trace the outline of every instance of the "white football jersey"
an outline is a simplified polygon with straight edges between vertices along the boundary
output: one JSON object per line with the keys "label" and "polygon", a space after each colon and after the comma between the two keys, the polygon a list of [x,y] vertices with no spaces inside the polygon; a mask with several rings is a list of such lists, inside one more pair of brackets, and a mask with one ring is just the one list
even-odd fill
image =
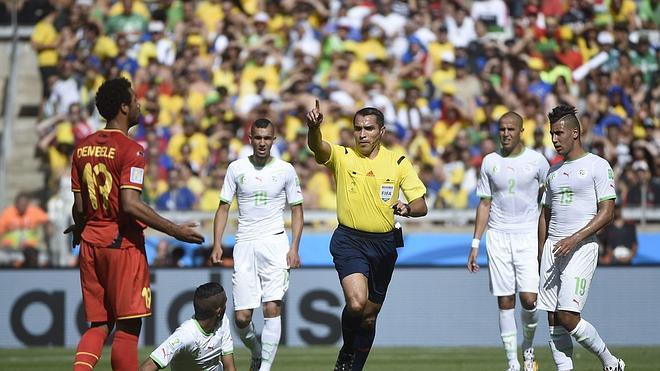
{"label": "white football jersey", "polygon": [[546,192],[542,202],[551,209],[551,216],[548,234],[548,238],[559,239],[568,237],[582,228],[591,221],[596,214],[598,203],[605,200],[616,199],[616,193],[613,170],[605,159],[590,153],[588,153],[582,157],[571,161],[565,161],[551,167],[546,182]]}
{"label": "white football jersey", "polygon": [[210,371],[220,371],[224,369],[220,356],[233,354],[233,344],[228,317],[224,315],[220,327],[210,334],[205,332],[195,318],[191,318],[183,323],[157,348],[151,353],[150,357],[161,369],[170,364],[172,371],[187,371],[191,370]]}
{"label": "white football jersey", "polygon": [[256,168],[248,158],[236,160],[229,165],[224,181],[220,196],[220,200],[230,204],[236,194],[239,209],[237,241],[244,241],[262,238],[284,231],[284,225],[283,214],[286,201],[291,205],[297,205],[304,202],[299,180],[292,165],[282,160],[274,158],[263,168]]}
{"label": "white football jersey", "polygon": [[477,186],[477,195],[481,198],[492,198],[488,224],[489,229],[505,232],[523,232],[536,231],[538,226],[539,207],[538,203],[539,189],[544,182],[549,168],[547,160],[540,154],[525,147],[522,153],[514,157],[504,157],[496,152],[488,154],[484,159],[481,166],[480,177]]}

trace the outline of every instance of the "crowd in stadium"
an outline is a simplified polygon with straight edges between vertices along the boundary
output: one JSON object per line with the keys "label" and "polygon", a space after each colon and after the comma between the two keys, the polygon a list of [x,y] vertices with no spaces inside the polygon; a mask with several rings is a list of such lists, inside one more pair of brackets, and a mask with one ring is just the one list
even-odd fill
{"label": "crowd in stadium", "polygon": [[593,152],[607,159],[615,171],[620,201],[624,206],[660,206],[660,90],[658,66],[660,54],[660,6],[652,0],[543,1],[501,0],[469,1],[233,1],[107,1],[53,1],[54,9],[35,25],[31,41],[37,57],[44,90],[37,152],[43,159],[48,193],[55,199],[69,197],[70,156],[77,142],[105,124],[94,107],[94,94],[104,79],[123,75],[131,80],[142,108],[142,118],[133,135],[144,145],[148,165],[144,198],[158,210],[215,210],[228,162],[250,154],[246,130],[256,118],[268,117],[278,126],[274,155],[293,163],[303,185],[306,209],[335,209],[334,185],[327,170],[316,164],[306,144],[304,117],[319,97],[324,114],[323,137],[337,143],[352,145],[352,114],[361,107],[374,106],[385,112],[387,145],[412,159],[426,187],[430,208],[474,208],[479,201],[475,191],[481,158],[497,149],[497,119],[510,109],[524,116],[524,144],[544,154],[552,164],[560,161],[550,140],[547,112],[562,102],[579,108],[584,143]]}

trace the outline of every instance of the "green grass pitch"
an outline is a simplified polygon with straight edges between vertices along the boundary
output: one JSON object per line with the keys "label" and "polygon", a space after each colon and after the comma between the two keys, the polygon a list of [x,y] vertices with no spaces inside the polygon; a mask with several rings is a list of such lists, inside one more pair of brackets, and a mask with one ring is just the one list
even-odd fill
{"label": "green grass pitch", "polygon": [[[503,350],[499,348],[426,348],[381,347],[373,349],[365,370],[382,371],[445,371],[477,371],[506,370],[506,363]],[[0,370],[8,370],[34,371],[39,370],[62,371],[71,369],[74,349],[60,348],[30,348],[26,349],[0,349]],[[280,347],[272,371],[328,371],[333,369],[337,347],[320,347],[296,348]],[[658,370],[660,366],[660,347],[612,347],[613,353],[623,358],[627,364],[627,370],[637,371],[650,370]],[[602,368],[597,358],[576,344],[574,358],[575,370],[586,371],[600,371]],[[537,347],[536,351],[541,371],[555,370],[548,347]],[[249,356],[245,348],[237,347],[235,355],[238,370],[247,370],[249,363]],[[110,349],[106,348],[100,362],[97,366],[96,370],[110,370]],[[140,360],[148,356],[150,349],[143,347],[140,351]]]}

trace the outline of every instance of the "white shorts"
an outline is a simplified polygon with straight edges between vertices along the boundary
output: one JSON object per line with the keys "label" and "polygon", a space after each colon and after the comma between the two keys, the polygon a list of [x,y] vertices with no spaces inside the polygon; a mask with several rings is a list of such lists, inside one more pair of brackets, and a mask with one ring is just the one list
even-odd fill
{"label": "white shorts", "polygon": [[253,309],[258,307],[264,302],[282,300],[288,288],[289,282],[289,272],[286,257],[289,250],[289,242],[286,232],[281,234],[268,236],[267,238],[236,243],[233,253],[234,263],[234,271],[232,279],[234,310]]}
{"label": "white shorts", "polygon": [[538,242],[537,233],[511,233],[492,230],[488,230],[486,244],[489,268],[490,288],[491,293],[496,296],[508,296],[513,295],[517,292],[526,292],[537,293],[539,285],[538,262]]}
{"label": "white shorts", "polygon": [[539,291],[538,309],[553,312],[560,310],[580,313],[584,307],[598,259],[598,244],[593,236],[578,244],[571,254],[561,257],[555,257],[551,249],[559,240],[547,239],[544,245],[541,263],[541,277]]}

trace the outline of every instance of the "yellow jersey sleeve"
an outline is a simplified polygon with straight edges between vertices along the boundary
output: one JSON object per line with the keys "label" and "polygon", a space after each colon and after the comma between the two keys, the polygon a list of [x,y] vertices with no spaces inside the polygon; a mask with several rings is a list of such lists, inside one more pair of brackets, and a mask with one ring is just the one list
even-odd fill
{"label": "yellow jersey sleeve", "polygon": [[334,172],[335,178],[337,175],[337,169],[341,166],[340,161],[340,156],[343,152],[344,155],[348,153],[347,148],[330,142],[325,140],[322,140],[331,146],[331,151],[329,159],[325,163],[321,164],[327,167]]}
{"label": "yellow jersey sleeve", "polygon": [[426,189],[424,183],[419,178],[412,164],[405,156],[402,160],[401,158],[398,165],[400,176],[400,188],[403,192],[408,202],[410,202],[424,196],[426,193]]}

